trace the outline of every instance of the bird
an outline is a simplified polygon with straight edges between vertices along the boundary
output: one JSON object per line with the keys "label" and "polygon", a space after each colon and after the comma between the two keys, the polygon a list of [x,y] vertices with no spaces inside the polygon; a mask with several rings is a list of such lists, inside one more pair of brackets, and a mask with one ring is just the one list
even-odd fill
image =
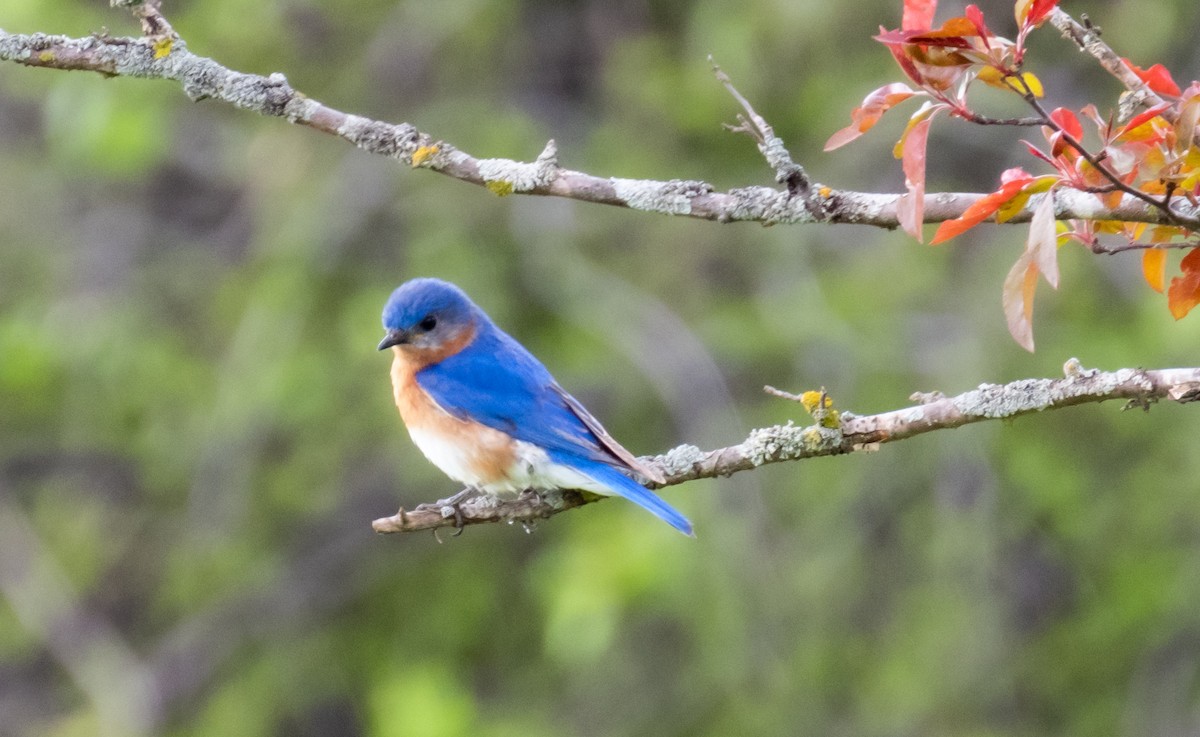
{"label": "bird", "polygon": [[454,283],[423,276],[406,281],[390,294],[381,317],[386,334],[377,349],[392,349],[391,380],[395,403],[414,445],[443,473],[474,491],[504,498],[525,492],[573,489],[630,500],[688,536],[695,536],[689,520],[637,481],[635,475],[660,484],[666,481],[661,472],[643,462],[618,443],[577,399],[563,389],[541,362],[501,328]]}

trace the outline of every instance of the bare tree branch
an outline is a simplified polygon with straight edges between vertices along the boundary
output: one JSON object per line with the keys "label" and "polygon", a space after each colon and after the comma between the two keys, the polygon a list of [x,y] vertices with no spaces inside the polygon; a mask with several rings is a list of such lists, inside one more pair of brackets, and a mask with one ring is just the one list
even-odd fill
{"label": "bare tree branch", "polygon": [[[784,425],[755,429],[738,445],[707,451],[685,444],[659,456],[641,458],[664,472],[667,487],[696,479],[721,477],[772,463],[874,450],[881,444],[932,432],[990,420],[1004,420],[1042,411],[1114,399],[1129,400],[1128,406],[1147,408],[1158,399],[1184,403],[1200,400],[1200,368],[1150,370],[1125,369],[1109,372],[1083,368],[1076,358],[1065,363],[1063,379],[1025,379],[1002,385],[987,384],[951,398],[938,393],[913,395],[914,406],[874,415],[859,416],[842,411],[838,427]],[[478,496],[455,506],[430,504],[373,521],[373,528],[380,533],[410,532],[462,525],[501,522],[529,524],[566,510],[605,498],[573,491],[555,491],[539,495],[527,494],[510,501]],[[775,390],[774,395],[795,398]]]}
{"label": "bare tree branch", "polygon": [[[1120,81],[1123,86],[1137,97],[1137,104],[1148,107],[1166,102],[1158,95],[1129,68],[1118,54],[1102,40],[1098,28],[1081,24],[1060,8],[1054,8],[1049,17],[1050,23],[1066,38],[1076,44],[1080,50],[1090,55],[1107,71]],[[1170,112],[1164,112],[1164,117],[1169,116]]]}
{"label": "bare tree branch", "polygon": [[[477,158],[406,123],[393,124],[346,113],[301,94],[278,72],[265,77],[231,70],[211,59],[193,54],[153,7],[137,3],[135,10],[149,36],[141,38],[98,36],[79,38],[43,34],[13,34],[0,30],[0,60],[35,67],[99,72],[104,75],[162,79],[178,82],[191,100],[216,99],[241,108],[335,135],[370,153],[395,158],[415,168],[425,168],[485,188],[499,195],[518,194],[554,196],[668,215],[678,215],[721,222],[747,221],[768,224],[846,223],[898,228],[897,205],[901,195],[859,192],[817,186],[805,192],[807,180],[770,129],[755,125],[763,136],[763,153],[789,187],[782,189],[755,185],[719,192],[708,182],[685,180],[642,180],[598,176],[559,167],[555,143],[551,141],[533,162]],[[1172,218],[1160,208],[1127,196],[1110,209],[1085,192],[1062,191],[1056,194],[1056,219],[1104,220],[1172,224]],[[925,222],[934,223],[959,217],[982,193],[942,193],[926,195]],[[1200,207],[1181,203],[1174,206],[1175,222],[1200,220]],[[1039,200],[1034,198],[1008,222],[1029,222]]]}
{"label": "bare tree branch", "polygon": [[[1090,55],[1107,71],[1115,77],[1128,91],[1122,98],[1121,111],[1135,111],[1139,108],[1149,108],[1169,102],[1150,88],[1101,37],[1099,28],[1088,24],[1081,24],[1060,8],[1056,7],[1049,16],[1050,23],[1067,39],[1075,43],[1081,51]],[[1167,122],[1178,123],[1180,112],[1178,104],[1165,108],[1160,114]],[[1200,145],[1200,130],[1193,133],[1193,140]],[[1129,117],[1122,112],[1121,118]]]}

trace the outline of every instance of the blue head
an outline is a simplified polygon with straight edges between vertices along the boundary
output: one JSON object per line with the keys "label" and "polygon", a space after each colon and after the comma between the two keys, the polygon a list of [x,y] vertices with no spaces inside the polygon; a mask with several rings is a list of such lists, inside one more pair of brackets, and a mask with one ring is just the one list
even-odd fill
{"label": "blue head", "polygon": [[435,351],[469,337],[482,316],[481,311],[459,287],[435,278],[416,278],[405,283],[393,291],[384,308],[382,315],[383,328],[388,332],[378,346],[379,350],[394,346],[421,351]]}

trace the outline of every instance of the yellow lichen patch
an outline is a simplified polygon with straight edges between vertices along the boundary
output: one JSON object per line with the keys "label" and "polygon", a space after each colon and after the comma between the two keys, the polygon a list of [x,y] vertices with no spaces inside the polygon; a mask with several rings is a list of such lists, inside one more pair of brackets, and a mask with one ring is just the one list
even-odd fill
{"label": "yellow lichen patch", "polygon": [[55,54],[51,51],[46,50],[39,53],[38,58],[40,62],[48,64],[54,62],[56,58]]}
{"label": "yellow lichen patch", "polygon": [[804,392],[801,396],[801,404],[810,415],[817,421],[820,426],[828,428],[837,428],[840,424],[840,413],[833,408],[833,400],[823,391],[809,391]]}
{"label": "yellow lichen patch", "polygon": [[154,59],[162,59],[169,55],[172,51],[174,38],[168,36],[155,40],[152,45]]}
{"label": "yellow lichen patch", "polygon": [[832,189],[827,186],[821,186],[818,191],[820,196],[823,198],[828,198],[832,193]]}
{"label": "yellow lichen patch", "polygon": [[440,146],[436,145],[419,146],[413,153],[411,159],[412,168],[417,168],[434,155],[440,151]]}
{"label": "yellow lichen patch", "polygon": [[823,443],[824,439],[819,430],[812,427],[803,429],[800,435],[802,443],[806,449],[813,450],[820,447]]}
{"label": "yellow lichen patch", "polygon": [[499,180],[490,180],[485,182],[485,185],[488,190],[501,197],[512,194],[514,190],[514,185],[510,182]]}

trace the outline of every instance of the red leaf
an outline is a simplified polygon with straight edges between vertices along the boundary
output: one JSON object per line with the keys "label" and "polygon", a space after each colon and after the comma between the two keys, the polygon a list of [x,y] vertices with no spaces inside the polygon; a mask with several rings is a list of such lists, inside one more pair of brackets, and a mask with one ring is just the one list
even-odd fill
{"label": "red leaf", "polygon": [[1002,186],[997,190],[984,196],[972,204],[957,218],[943,222],[939,227],[931,241],[931,245],[936,245],[952,238],[968,230],[991,216],[1002,206],[1014,197],[1027,185],[1033,181],[1032,177],[1018,167],[1006,171],[1002,176]]}
{"label": "red leaf", "polygon": [[1002,303],[1008,329],[1014,340],[1029,352],[1034,352],[1034,344],[1032,332],[1032,321],[1033,301],[1036,288],[1038,269],[1027,249],[1021,255],[1006,277],[1002,291]]}
{"label": "red leaf", "polygon": [[933,20],[936,12],[937,0],[904,0],[903,8],[902,25],[902,30],[927,30],[932,28]]}
{"label": "red leaf", "polygon": [[1154,106],[1140,113],[1132,118],[1117,134],[1117,138],[1149,121],[1171,107],[1171,104],[1165,102]]}
{"label": "red leaf", "polygon": [[906,179],[907,193],[901,197],[897,205],[898,220],[902,228],[920,242],[923,240],[921,230],[923,222],[927,136],[933,117],[927,117],[914,125],[908,132],[903,144],[902,164]]}
{"label": "red leaf", "polygon": [[1081,140],[1083,135],[1083,128],[1077,116],[1070,110],[1065,108],[1059,107],[1050,113],[1050,117],[1062,130],[1070,135],[1077,141]]}
{"label": "red leaf", "polygon": [[1134,64],[1126,58],[1121,58],[1127,67],[1132,71],[1157,94],[1178,97],[1182,92],[1173,79],[1169,71],[1159,62],[1147,69],[1143,69]]}
{"label": "red leaf", "polygon": [[1029,5],[1027,13],[1022,25],[1028,27],[1039,26],[1058,3],[1058,0],[1035,0]]}
{"label": "red leaf", "polygon": [[1028,141],[1023,140],[1021,141],[1026,147],[1030,154],[1054,166],[1055,164],[1054,160]]}
{"label": "red leaf", "polygon": [[901,83],[893,83],[877,89],[868,94],[861,105],[851,112],[852,124],[834,133],[825,144],[824,151],[831,151],[853,141],[875,125],[890,108],[916,94],[908,85]]}
{"label": "red leaf", "polygon": [[1090,103],[1081,108],[1081,114],[1091,120],[1095,126],[1100,137],[1105,141],[1109,141],[1109,132],[1111,128],[1111,120],[1105,120],[1101,115],[1095,104]]}
{"label": "red leaf", "polygon": [[879,35],[874,38],[885,44],[904,73],[913,81],[918,84],[924,84],[924,77],[906,51],[903,40],[890,40],[893,35],[901,34],[901,31],[888,31],[881,26]]}
{"label": "red leaf", "polygon": [[1002,185],[1007,185],[1016,182],[1020,182],[1023,186],[1034,178],[1026,172],[1020,167],[1013,167],[1002,172],[1000,179]]}
{"label": "red leaf", "polygon": [[1180,264],[1182,272],[1181,277],[1173,277],[1167,292],[1169,309],[1176,320],[1180,319],[1185,316],[1200,303],[1200,248],[1193,248],[1183,259]]}
{"label": "red leaf", "polygon": [[1050,145],[1051,153],[1052,157],[1061,157],[1065,151],[1069,150],[1064,138],[1064,133],[1061,131],[1055,131],[1048,136],[1048,141]]}
{"label": "red leaf", "polygon": [[972,4],[965,9],[966,17],[975,27],[978,34],[982,40],[985,48],[991,48],[988,39],[991,34],[987,27],[981,10],[976,6]]}

